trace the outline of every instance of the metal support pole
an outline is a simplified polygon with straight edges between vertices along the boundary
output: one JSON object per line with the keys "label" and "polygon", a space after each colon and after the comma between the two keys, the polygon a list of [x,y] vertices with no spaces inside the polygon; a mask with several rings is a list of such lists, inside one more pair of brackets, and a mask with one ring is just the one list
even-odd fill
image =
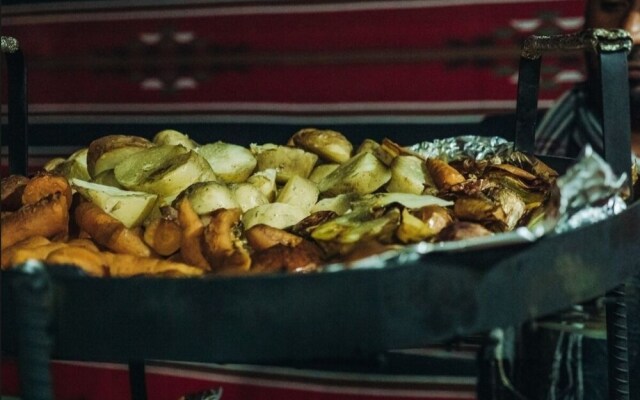
{"label": "metal support pole", "polygon": [[19,47],[18,41],[14,38],[1,36],[1,48],[6,57],[8,84],[8,128],[7,141],[6,145],[11,149],[8,156],[9,160],[9,172],[12,174],[26,175],[28,167],[28,126],[27,73],[25,61],[23,53]]}
{"label": "metal support pole", "polygon": [[51,283],[47,271],[42,263],[35,261],[29,261],[16,269],[16,275],[12,282],[11,288],[15,299],[18,337],[18,364],[21,390],[21,400],[53,400],[52,384],[49,367],[52,344],[52,340],[49,333],[49,327],[51,318],[52,298]]}
{"label": "metal support pole", "polygon": [[145,371],[145,365],[144,361],[129,361],[129,375],[131,398],[133,400],[147,400],[146,380]]}
{"label": "metal support pole", "polygon": [[607,321],[607,337],[609,382],[609,400],[629,400],[629,363],[627,321],[627,310],[625,300],[625,287],[623,285],[610,292],[606,307]]}
{"label": "metal support pole", "polygon": [[521,57],[519,64],[518,86],[517,91],[516,123],[515,148],[523,152],[533,154],[535,151],[535,132],[538,106],[539,86],[541,63],[541,57],[533,59]]}
{"label": "metal support pole", "polygon": [[[632,161],[630,156],[631,142],[630,100],[628,95],[629,91],[628,74],[627,51],[622,50],[614,52],[599,52],[601,102],[602,110],[603,154],[604,158],[611,167],[614,173],[618,175],[626,174],[628,187],[632,189],[631,181]],[[632,192],[628,198],[633,198]]]}

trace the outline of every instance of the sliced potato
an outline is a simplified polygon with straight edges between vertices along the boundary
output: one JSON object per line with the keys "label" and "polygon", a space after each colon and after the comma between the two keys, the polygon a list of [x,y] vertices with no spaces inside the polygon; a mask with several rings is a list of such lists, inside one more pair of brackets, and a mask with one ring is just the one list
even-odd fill
{"label": "sliced potato", "polygon": [[349,193],[353,192],[361,195],[365,194],[372,193],[388,182],[391,177],[391,173],[387,167],[372,154],[367,152],[363,152],[353,157],[322,180],[318,186],[321,192],[326,196],[333,196],[344,193]]}
{"label": "sliced potato", "polygon": [[155,219],[163,217],[162,207],[168,207],[166,206],[173,207],[173,203],[178,196],[176,195],[172,195],[163,197],[159,196],[157,201],[151,211],[143,222],[143,226],[146,226],[153,222]]}
{"label": "sliced potato", "polygon": [[323,211],[330,211],[334,212],[338,215],[342,215],[348,212],[351,208],[351,203],[353,196],[349,194],[341,194],[334,197],[326,198],[320,200],[312,207],[310,211],[312,214],[316,212]]}
{"label": "sliced potato", "polygon": [[90,177],[85,165],[84,165],[79,161],[75,159],[68,159],[61,162],[57,163],[51,168],[53,164],[49,164],[49,170],[45,165],[45,170],[61,175],[68,179],[72,179],[75,178],[83,180],[90,180]]}
{"label": "sliced potato", "polygon": [[71,183],[74,189],[78,191],[83,197],[99,207],[107,213],[120,221],[128,228],[134,227],[140,225],[144,219],[148,216],[155,204],[158,196],[156,195],[143,192],[123,190],[109,186],[94,183],[78,179],[71,179]]}
{"label": "sliced potato", "polygon": [[251,209],[244,213],[242,217],[242,221],[245,229],[249,229],[255,225],[262,224],[281,229],[294,225],[309,215],[309,213],[301,208],[289,204],[276,202],[258,206]]}
{"label": "sliced potato", "polygon": [[86,148],[81,148],[77,150],[68,157],[68,160],[76,160],[83,166],[87,169],[88,151],[88,147],[84,147]]}
{"label": "sliced potato", "polygon": [[91,177],[94,177],[101,172],[105,170],[112,169],[121,162],[127,159],[132,155],[147,148],[154,147],[153,143],[142,137],[126,135],[107,135],[91,142],[88,148],[87,157],[87,169]]}
{"label": "sliced potato", "polygon": [[159,131],[155,136],[152,141],[158,145],[181,145],[186,148],[192,150],[198,147],[198,144],[192,140],[186,135],[178,131],[170,129]]}
{"label": "sliced potato", "polygon": [[263,192],[258,188],[250,183],[243,183],[230,185],[230,189],[237,203],[243,212],[245,212],[252,208],[269,203],[269,200]]}
{"label": "sliced potato", "polygon": [[386,187],[388,192],[396,192],[418,194],[422,194],[426,187],[435,187],[424,161],[417,157],[406,155],[401,155],[396,157],[391,164],[391,178]]}
{"label": "sliced potato", "polygon": [[253,172],[257,164],[257,161],[250,149],[237,145],[219,141],[214,143],[204,145],[198,148],[197,152],[207,160],[215,174],[226,183],[237,183],[244,182]]}
{"label": "sliced potato", "polygon": [[295,205],[307,211],[309,211],[318,200],[319,192],[317,185],[309,180],[294,174],[281,190],[276,198],[276,202],[285,203]]}
{"label": "sliced potato", "polygon": [[218,180],[207,161],[200,155],[179,145],[160,145],[135,153],[118,165],[114,170],[116,178],[120,184],[126,188],[158,194],[163,197],[178,194],[192,184],[198,182],[214,181]]}
{"label": "sliced potato", "polygon": [[376,217],[366,209],[355,209],[354,211],[328,221],[318,226],[311,234],[312,238],[326,245],[328,244],[330,248],[337,244],[350,246],[340,246],[340,252],[344,252],[351,249],[352,245],[361,244],[370,239],[375,239],[384,243],[389,242],[395,231],[400,219],[400,213],[397,209],[393,209],[381,216]]}
{"label": "sliced potato", "polygon": [[418,195],[406,193],[375,193],[363,197],[354,202],[354,206],[370,208],[374,208],[385,207],[391,204],[396,203],[400,204],[405,207],[411,209],[419,209],[423,207],[436,205],[443,207],[452,206],[454,202],[430,195]]}
{"label": "sliced potato", "polygon": [[106,170],[100,173],[91,180],[94,183],[124,189],[124,188],[118,181],[115,176],[115,173],[113,169],[109,169],[111,170]]}
{"label": "sliced potato", "polygon": [[353,149],[353,145],[344,135],[339,132],[331,130],[323,130],[311,128],[307,128],[297,132],[291,137],[290,141],[293,145],[318,155],[326,161],[340,164],[345,162],[350,159]]}
{"label": "sliced potato", "polygon": [[364,139],[360,146],[358,148],[355,155],[365,152],[375,153],[376,151],[380,146],[380,144],[376,141],[372,139]]}
{"label": "sliced potato", "polygon": [[403,209],[401,221],[396,231],[396,237],[403,243],[415,243],[424,240],[428,237],[436,234],[437,232],[433,233],[429,225],[411,214],[408,209]]}
{"label": "sliced potato", "polygon": [[318,159],[318,155],[300,149],[286,146],[278,146],[269,144],[259,146],[257,145],[252,145],[252,150],[257,160],[257,170],[262,171],[268,169],[276,169],[276,182],[282,184],[286,183],[292,176],[297,175],[307,178],[310,174]]}
{"label": "sliced potato", "polygon": [[239,205],[236,201],[231,191],[226,184],[217,182],[199,182],[191,185],[184,191],[184,195],[188,198],[191,203],[193,210],[200,215],[206,214],[221,208],[228,209],[239,208]]}
{"label": "sliced potato", "polygon": [[182,146],[168,145],[162,145],[140,151],[138,155],[133,155],[122,162],[113,170],[116,178],[120,184],[127,188],[134,188],[139,186],[153,174],[157,171],[162,171],[168,169],[175,158],[189,152],[190,151]]}
{"label": "sliced potato", "polygon": [[247,179],[247,182],[260,190],[270,202],[274,200],[276,193],[277,186],[276,183],[276,176],[277,174],[275,169],[267,169],[255,173]]}
{"label": "sliced potato", "polygon": [[316,166],[312,171],[308,178],[311,181],[317,184],[323,179],[338,168],[341,165],[336,163],[332,163],[330,164],[321,164]]}
{"label": "sliced potato", "polygon": [[61,164],[67,161],[68,160],[62,157],[57,157],[49,160],[43,165],[43,169],[48,172],[54,172],[55,168],[59,166]]}

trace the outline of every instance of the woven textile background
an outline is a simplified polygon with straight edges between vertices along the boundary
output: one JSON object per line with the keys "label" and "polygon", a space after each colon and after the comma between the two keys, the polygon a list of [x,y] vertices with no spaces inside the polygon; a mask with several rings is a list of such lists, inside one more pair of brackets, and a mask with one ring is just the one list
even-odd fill
{"label": "woven textile background", "polygon": [[[28,63],[32,155],[43,157],[88,143],[92,138],[109,133],[127,133],[149,136],[164,128],[176,128],[203,142],[218,139],[244,143],[284,140],[299,128],[310,126],[333,127],[357,138],[387,136],[408,144],[426,137],[470,133],[484,115],[514,111],[520,43],[529,34],[559,34],[580,29],[582,1],[465,0],[331,1],[143,1],[102,1],[24,4],[23,0],[3,7],[2,34],[18,37]],[[575,81],[582,79],[581,55],[573,53],[544,59],[540,107],[545,107]]]}
{"label": "woven textile background", "polygon": [[[35,169],[54,155],[67,155],[100,135],[120,133],[151,137],[160,130],[170,128],[181,130],[200,142],[224,140],[242,144],[272,141],[281,143],[300,128],[312,126],[338,129],[353,139],[389,137],[405,145],[429,138],[474,133],[485,115],[514,112],[520,43],[527,35],[568,33],[581,29],[583,0],[487,0],[307,1],[141,0],[128,2],[117,0],[62,2],[5,0],[2,11],[2,34],[17,37],[26,56],[28,69],[31,168]],[[362,374],[338,376],[315,372],[260,369],[259,380],[256,371],[218,366],[190,368],[163,365],[150,368],[147,385],[151,399],[175,399],[178,394],[210,388],[226,388],[224,399],[362,399],[366,398],[473,399],[475,377],[462,369],[457,376],[423,377],[421,371],[406,371],[400,376]],[[128,377],[124,365],[71,364],[62,362],[52,368],[58,399],[128,399]],[[543,64],[540,106],[545,109],[564,91],[583,77],[580,53],[548,56]],[[9,392],[17,392],[15,364],[3,365],[4,385]],[[2,84],[3,124],[6,124],[6,85]],[[473,349],[462,356],[466,365],[474,365]]]}

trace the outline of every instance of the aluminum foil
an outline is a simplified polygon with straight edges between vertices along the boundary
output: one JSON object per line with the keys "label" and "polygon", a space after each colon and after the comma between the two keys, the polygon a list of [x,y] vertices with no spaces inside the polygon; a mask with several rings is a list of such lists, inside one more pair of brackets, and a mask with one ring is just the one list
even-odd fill
{"label": "aluminum foil", "polygon": [[[574,164],[557,181],[559,196],[559,211],[549,216],[534,227],[521,227],[508,232],[456,241],[433,243],[423,242],[362,259],[348,265],[348,269],[373,268],[386,268],[391,260],[397,265],[415,261],[425,254],[437,252],[453,252],[486,249],[534,242],[545,235],[567,232],[576,228],[597,222],[627,209],[623,198],[626,176],[616,176],[609,165],[588,145]],[[513,143],[499,137],[462,136],[419,143],[409,149],[425,157],[438,157],[450,160],[469,157],[479,160],[496,157],[505,157],[513,152]],[[325,271],[336,271],[346,269],[344,264],[327,265]],[[640,159],[635,159],[636,164],[640,167]]]}
{"label": "aluminum foil", "polygon": [[468,135],[457,137],[439,139],[429,142],[421,142],[410,147],[410,150],[428,158],[439,158],[451,161],[463,158],[472,158],[477,160],[481,160],[497,156],[498,157],[505,156],[513,152],[514,143],[500,137],[485,137]]}
{"label": "aluminum foil", "polygon": [[563,176],[559,177],[557,182],[560,192],[559,219],[554,230],[558,233],[566,232],[604,219],[612,215],[618,214],[626,209],[626,204],[622,197],[625,191],[627,175],[616,176],[609,165],[587,144],[575,165],[569,168]]}

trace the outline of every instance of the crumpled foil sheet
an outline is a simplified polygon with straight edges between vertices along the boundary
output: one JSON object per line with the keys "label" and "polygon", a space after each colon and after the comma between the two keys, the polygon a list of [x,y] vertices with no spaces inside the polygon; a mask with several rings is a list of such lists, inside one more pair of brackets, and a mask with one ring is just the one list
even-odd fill
{"label": "crumpled foil sheet", "polygon": [[[456,241],[433,243],[422,242],[350,263],[348,269],[386,268],[392,259],[399,265],[417,260],[424,254],[436,252],[449,252],[490,249],[497,247],[534,242],[544,235],[567,232],[576,228],[597,222],[627,209],[622,196],[625,189],[626,176],[616,176],[608,165],[590,146],[586,146],[574,165],[567,170],[557,181],[560,197],[560,203],[558,213],[547,218],[541,223],[532,228],[520,227],[508,232]],[[425,157],[440,157],[450,161],[465,157],[471,157],[477,160],[495,157],[505,157],[513,152],[513,143],[499,137],[462,136],[419,143],[409,149]],[[327,265],[325,271],[339,271],[345,268],[343,264]],[[640,159],[634,160],[640,167]]]}
{"label": "crumpled foil sheet", "polygon": [[421,142],[410,147],[410,150],[429,158],[440,158],[451,161],[463,158],[472,158],[476,160],[481,160],[497,156],[499,157],[509,155],[513,150],[513,143],[501,137],[487,137],[467,135],[463,136],[448,138],[434,140],[430,142]]}
{"label": "crumpled foil sheet", "polygon": [[557,184],[560,190],[560,196],[559,219],[554,230],[558,233],[566,232],[607,218],[612,215],[618,214],[626,209],[626,204],[622,197],[626,187],[625,182],[627,178],[626,174],[617,177],[608,165],[588,144],[578,159],[578,163],[569,168],[564,175],[558,178]]}

